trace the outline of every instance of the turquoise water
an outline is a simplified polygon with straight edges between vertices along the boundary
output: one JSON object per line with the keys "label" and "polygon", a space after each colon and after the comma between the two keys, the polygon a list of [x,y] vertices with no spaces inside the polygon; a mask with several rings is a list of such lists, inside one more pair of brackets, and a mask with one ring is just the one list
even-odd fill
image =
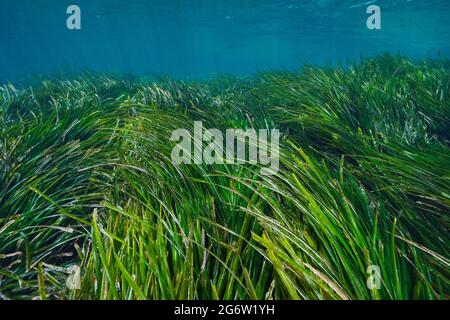
{"label": "turquoise water", "polygon": [[[303,63],[318,64],[375,55],[382,52],[402,53],[415,58],[450,56],[450,0],[335,1],[329,0],[187,0],[183,1],[115,0],[2,0],[0,6],[0,79],[10,81],[39,74],[61,73],[70,70],[89,70],[105,72],[127,72],[135,74],[163,74],[178,78],[204,78],[223,73],[246,75],[263,70],[284,68],[295,69]],[[66,20],[69,16],[65,11],[70,4],[77,4],[81,10],[81,30],[68,30]],[[381,10],[381,30],[369,30],[365,23],[370,15],[366,12],[368,5],[377,5]]]}

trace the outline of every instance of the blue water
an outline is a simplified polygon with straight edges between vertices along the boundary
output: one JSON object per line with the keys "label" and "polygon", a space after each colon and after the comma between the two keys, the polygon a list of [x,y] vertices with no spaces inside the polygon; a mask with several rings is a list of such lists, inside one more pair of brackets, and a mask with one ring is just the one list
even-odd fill
{"label": "blue water", "polygon": [[[172,0],[0,0],[0,79],[12,81],[37,74],[87,69],[96,71],[117,72],[128,72],[136,74],[164,74],[179,78],[204,78],[223,73],[246,75],[263,70],[283,68],[294,69],[305,63],[319,64],[374,55],[388,51],[394,53],[400,52],[415,58],[450,56],[450,0],[381,0],[377,1],[289,0]],[[75,4],[81,8],[81,30],[68,30],[66,26],[67,6]],[[369,30],[366,26],[367,15],[366,10],[371,3],[381,7],[381,30]]]}

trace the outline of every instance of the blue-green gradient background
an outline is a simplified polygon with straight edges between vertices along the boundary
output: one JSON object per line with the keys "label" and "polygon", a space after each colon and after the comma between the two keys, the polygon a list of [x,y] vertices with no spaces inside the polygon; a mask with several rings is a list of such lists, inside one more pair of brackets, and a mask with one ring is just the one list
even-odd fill
{"label": "blue-green gradient background", "polygon": [[[381,0],[377,1],[289,0],[172,0],[1,0],[0,8],[0,81],[12,81],[42,73],[60,73],[66,70],[85,70],[116,72],[129,72],[135,74],[164,74],[179,78],[204,78],[223,73],[246,75],[263,70],[283,68],[294,69],[304,63],[321,64],[348,59],[358,59],[361,55],[370,56],[387,51],[394,53],[400,52],[414,58],[450,56],[450,0]],[[69,31],[66,27],[66,9],[71,4],[80,5],[82,13],[82,31]],[[371,4],[380,5],[382,12],[382,29],[378,31],[366,29],[367,7]]]}

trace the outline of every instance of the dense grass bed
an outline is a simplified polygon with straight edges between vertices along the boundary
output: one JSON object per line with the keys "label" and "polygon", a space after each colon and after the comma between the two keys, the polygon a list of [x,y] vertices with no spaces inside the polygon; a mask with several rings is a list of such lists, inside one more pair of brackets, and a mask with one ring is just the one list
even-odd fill
{"label": "dense grass bed", "polygon": [[[449,290],[450,136],[450,64],[443,62],[413,62],[405,58],[386,55],[343,67],[304,67],[300,72],[267,72],[245,80],[225,77],[205,82],[126,80],[110,77],[88,75],[65,81],[49,81],[22,91],[6,84],[0,90],[0,299],[375,299],[447,299]],[[170,142],[171,132],[177,128],[192,128],[194,120],[203,120],[206,128],[279,128],[281,132],[280,170],[277,175],[263,176],[255,165],[173,165],[169,157],[174,143]],[[74,265],[81,266],[81,290],[71,290],[66,287],[67,269]],[[381,290],[369,289],[367,268],[372,265],[380,266]]]}

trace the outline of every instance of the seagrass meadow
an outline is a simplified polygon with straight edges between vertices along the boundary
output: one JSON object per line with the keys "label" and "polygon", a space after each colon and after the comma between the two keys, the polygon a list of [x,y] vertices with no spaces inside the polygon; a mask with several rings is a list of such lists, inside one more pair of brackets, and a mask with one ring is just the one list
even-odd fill
{"label": "seagrass meadow", "polygon": [[[296,72],[274,71],[258,74],[248,78],[219,77],[206,81],[154,80],[86,73],[67,80],[50,80],[20,90],[7,83],[0,88],[0,299],[447,299],[449,294],[450,132],[450,64],[446,61],[412,61],[406,57],[387,54],[357,62],[323,67],[305,66]],[[280,128],[280,167],[277,175],[263,176],[257,165],[173,165],[170,156],[174,143],[170,141],[171,132],[178,128],[190,128],[196,120],[211,128]],[[78,290],[66,287],[67,270],[75,265],[81,269],[81,285]],[[367,286],[369,266],[379,266],[380,289]]]}

